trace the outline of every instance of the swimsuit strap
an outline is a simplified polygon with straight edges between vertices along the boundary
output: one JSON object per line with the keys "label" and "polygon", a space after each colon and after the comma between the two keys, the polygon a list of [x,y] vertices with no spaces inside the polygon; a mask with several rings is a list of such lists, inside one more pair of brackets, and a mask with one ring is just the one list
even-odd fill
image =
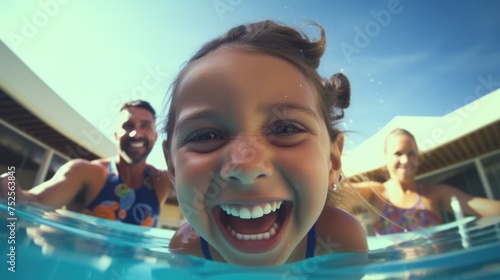
{"label": "swimsuit strap", "polygon": [[316,242],[316,228],[317,224],[315,223],[308,233],[307,240],[306,256],[304,257],[307,258],[305,259],[314,257],[314,254]]}
{"label": "swimsuit strap", "polygon": [[209,250],[208,242],[202,237],[200,235],[200,239],[201,247],[204,257],[208,260],[213,260]]}
{"label": "swimsuit strap", "polygon": [[413,208],[417,207],[421,202],[421,188],[420,184],[417,184],[416,189],[418,197],[417,203],[416,203],[414,207],[413,205]]}
{"label": "swimsuit strap", "polygon": [[[115,158],[112,158],[109,163],[108,168],[108,173],[110,174],[114,173],[114,172],[116,169],[116,163],[114,159]],[[117,171],[116,173],[118,173]]]}

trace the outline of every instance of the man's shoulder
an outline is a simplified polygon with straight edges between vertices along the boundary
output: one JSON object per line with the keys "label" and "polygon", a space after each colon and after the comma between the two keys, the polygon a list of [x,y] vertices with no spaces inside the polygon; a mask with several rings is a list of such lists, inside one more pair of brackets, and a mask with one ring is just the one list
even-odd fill
{"label": "man's shoulder", "polygon": [[68,169],[73,169],[78,168],[78,169],[82,168],[89,169],[103,168],[108,165],[106,165],[103,161],[104,160],[94,160],[90,161],[85,159],[80,158],[76,158],[70,160],[62,166]]}
{"label": "man's shoulder", "polygon": [[168,178],[168,171],[163,169],[159,169],[154,166],[150,164],[146,164],[146,166],[150,175],[154,178],[157,179],[163,180],[163,179],[167,180]]}
{"label": "man's shoulder", "polygon": [[155,167],[151,165],[147,164],[147,167],[149,171],[149,173],[155,189],[160,200],[162,204],[166,201],[170,193],[173,188],[172,181],[169,176],[169,174],[167,170],[158,169]]}
{"label": "man's shoulder", "polygon": [[102,160],[95,160],[91,161],[84,159],[72,159],[62,166],[58,172],[66,174],[71,174],[71,176],[76,176],[93,177],[97,174],[107,171],[107,166],[106,161]]}
{"label": "man's shoulder", "polygon": [[146,164],[146,165],[149,170],[149,171],[158,172],[166,171],[167,170],[161,169],[160,169],[151,164],[147,163]]}
{"label": "man's shoulder", "polygon": [[103,167],[107,167],[110,163],[113,160],[109,158],[103,158],[101,159],[97,159],[90,161],[87,162],[90,164],[95,165]]}
{"label": "man's shoulder", "polygon": [[107,172],[109,165],[111,161],[110,159],[95,159],[97,160],[88,161],[85,163],[84,163],[89,169],[99,171],[105,171]]}

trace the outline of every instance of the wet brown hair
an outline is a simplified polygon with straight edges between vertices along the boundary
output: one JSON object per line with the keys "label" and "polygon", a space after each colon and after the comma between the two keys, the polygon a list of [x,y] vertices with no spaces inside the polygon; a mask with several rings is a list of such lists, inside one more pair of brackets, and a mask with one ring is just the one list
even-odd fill
{"label": "wet brown hair", "polygon": [[301,31],[273,21],[267,20],[259,22],[242,25],[233,28],[221,36],[207,43],[191,58],[180,72],[172,85],[168,111],[163,130],[166,138],[164,146],[169,150],[175,121],[175,103],[178,85],[195,62],[223,46],[229,46],[237,48],[243,51],[265,53],[283,59],[298,68],[310,81],[317,91],[318,105],[323,116],[331,141],[335,140],[340,132],[335,126],[336,122],[344,117],[343,109],[347,108],[350,103],[350,83],[346,76],[340,73],[335,74],[329,79],[322,78],[317,72],[320,63],[320,59],[326,50],[326,39],[324,29],[318,24],[312,24],[319,28],[321,36],[317,41],[312,41]]}

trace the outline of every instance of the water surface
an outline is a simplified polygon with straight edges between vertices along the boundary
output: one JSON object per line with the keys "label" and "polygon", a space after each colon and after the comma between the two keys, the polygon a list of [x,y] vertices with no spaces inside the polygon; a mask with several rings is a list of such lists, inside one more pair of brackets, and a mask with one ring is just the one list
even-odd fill
{"label": "water surface", "polygon": [[281,266],[262,268],[242,267],[209,261],[194,257],[170,253],[167,249],[173,230],[153,229],[110,221],[63,210],[54,210],[32,204],[18,204],[14,211],[8,209],[6,200],[0,200],[0,217],[6,226],[0,227],[1,261],[0,279],[104,279],[108,280],[129,279],[287,279],[380,279],[384,278],[399,279],[427,278],[432,279],[500,279],[500,217],[484,219],[468,218],[433,228],[409,233],[389,235],[382,237],[369,237],[369,254],[345,253],[327,255]]}

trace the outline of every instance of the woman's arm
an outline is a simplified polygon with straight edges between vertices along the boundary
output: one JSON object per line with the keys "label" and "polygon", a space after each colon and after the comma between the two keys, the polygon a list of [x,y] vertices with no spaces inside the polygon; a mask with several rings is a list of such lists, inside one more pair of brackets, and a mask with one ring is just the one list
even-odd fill
{"label": "woman's arm", "polygon": [[[345,182],[340,185],[344,188],[350,189],[356,192],[350,200],[349,203],[352,206],[361,206],[365,205],[365,201],[371,203],[375,195],[375,192],[381,193],[384,189],[383,183],[378,182],[374,181],[366,181],[364,182],[359,182],[353,183],[349,182]],[[364,200],[358,198],[359,194]]]}
{"label": "woman's arm", "polygon": [[454,187],[447,185],[439,185],[435,187],[438,191],[439,197],[439,204],[441,209],[449,212],[453,212],[451,205],[451,198],[454,196],[460,204],[460,206],[465,214],[477,216],[482,217],[488,217],[500,215],[500,201],[479,197],[475,197],[464,192]]}

